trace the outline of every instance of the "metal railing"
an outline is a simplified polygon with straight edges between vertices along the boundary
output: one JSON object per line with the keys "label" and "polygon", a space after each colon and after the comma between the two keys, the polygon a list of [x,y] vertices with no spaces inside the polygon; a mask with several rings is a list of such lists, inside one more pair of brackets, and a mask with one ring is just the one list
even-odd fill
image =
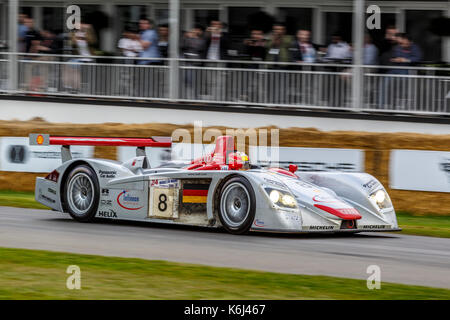
{"label": "metal railing", "polygon": [[[313,64],[257,62],[251,61],[217,61],[190,59],[177,59],[177,79],[173,79],[170,72],[170,59],[158,59],[154,61],[144,58],[138,58],[61,55],[23,54],[17,56],[17,83],[11,83],[9,75],[11,53],[0,53],[0,92],[12,94],[56,95],[143,100],[168,100],[175,101],[303,108],[339,109],[361,111],[445,114],[450,114],[450,69],[414,67],[359,66],[344,64],[317,63]],[[363,104],[356,106],[352,100],[352,88],[356,84],[363,93]],[[357,67],[363,74],[363,83],[353,83],[352,78]],[[178,89],[174,97],[169,88],[174,84]]]}

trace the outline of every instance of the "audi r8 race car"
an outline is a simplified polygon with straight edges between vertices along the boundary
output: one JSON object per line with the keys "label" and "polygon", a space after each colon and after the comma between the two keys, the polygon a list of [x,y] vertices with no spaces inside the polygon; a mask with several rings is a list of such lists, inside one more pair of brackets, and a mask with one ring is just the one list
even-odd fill
{"label": "audi r8 race car", "polygon": [[[43,134],[31,134],[29,138],[32,145],[61,145],[62,164],[44,178],[36,178],[35,197],[38,202],[57,211],[69,213],[73,219],[83,222],[91,221],[95,218],[130,220],[213,227],[222,227],[232,234],[240,234],[255,231],[299,233],[306,232],[338,232],[399,231],[395,212],[387,192],[377,179],[367,173],[327,172],[298,172],[296,165],[290,165],[288,170],[280,168],[263,168],[249,164],[248,156],[235,150],[234,140],[232,136],[217,137],[214,151],[187,164],[168,164],[151,168],[145,152],[145,147],[171,147],[171,139],[166,137],[134,138],[65,137]],[[136,156],[125,162],[90,158],[72,159],[70,145],[109,146],[136,146]]]}

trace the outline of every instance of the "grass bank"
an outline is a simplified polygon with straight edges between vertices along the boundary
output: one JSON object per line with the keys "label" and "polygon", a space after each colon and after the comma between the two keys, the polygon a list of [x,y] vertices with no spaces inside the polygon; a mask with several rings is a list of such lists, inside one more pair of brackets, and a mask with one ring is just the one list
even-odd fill
{"label": "grass bank", "polygon": [[[450,290],[388,283],[381,283],[381,290],[367,290],[366,280],[359,280],[331,277],[282,274],[213,267],[157,261],[73,254],[31,250],[0,248],[0,299],[450,299]],[[81,271],[81,290],[69,290],[65,287],[68,275],[66,271],[69,265],[78,265]]]}

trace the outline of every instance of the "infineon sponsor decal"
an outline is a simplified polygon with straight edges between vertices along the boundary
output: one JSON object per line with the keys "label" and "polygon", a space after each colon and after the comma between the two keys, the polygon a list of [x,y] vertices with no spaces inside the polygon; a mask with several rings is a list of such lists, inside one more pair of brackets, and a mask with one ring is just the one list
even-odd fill
{"label": "infineon sponsor decal", "polygon": [[138,210],[144,207],[141,205],[139,196],[134,195],[129,192],[128,190],[123,190],[117,197],[117,202],[119,206],[127,210]]}

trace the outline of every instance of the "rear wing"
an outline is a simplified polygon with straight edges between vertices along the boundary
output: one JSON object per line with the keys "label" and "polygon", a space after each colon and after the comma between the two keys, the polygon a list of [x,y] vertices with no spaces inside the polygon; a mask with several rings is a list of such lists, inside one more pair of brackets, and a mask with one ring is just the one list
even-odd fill
{"label": "rear wing", "polygon": [[99,137],[85,137],[63,136],[51,136],[48,134],[29,134],[29,145],[40,145],[44,146],[49,145],[61,145],[61,153],[62,163],[72,159],[70,148],[71,145],[86,146],[129,146],[136,147],[136,156],[146,156],[145,151],[145,147],[163,147],[170,148],[172,144],[171,138],[169,137],[132,138],[121,138]]}

